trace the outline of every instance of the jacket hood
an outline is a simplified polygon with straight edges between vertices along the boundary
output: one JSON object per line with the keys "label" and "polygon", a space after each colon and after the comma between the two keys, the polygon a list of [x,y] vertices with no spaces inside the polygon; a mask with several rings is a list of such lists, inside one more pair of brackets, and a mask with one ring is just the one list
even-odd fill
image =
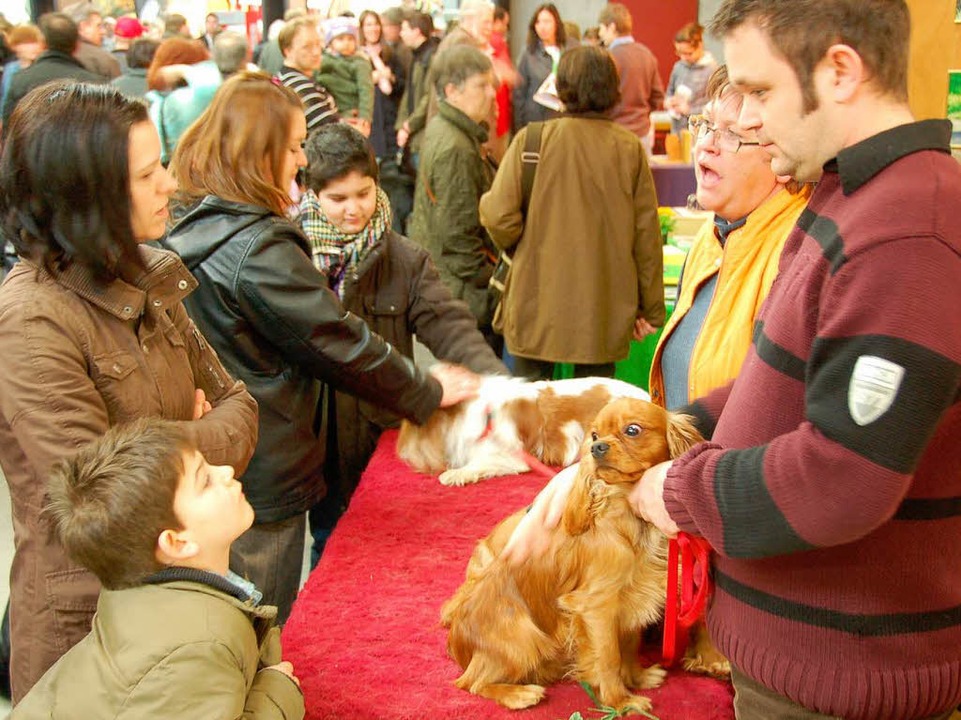
{"label": "jacket hood", "polygon": [[215,196],[207,196],[200,202],[188,208],[186,212],[171,229],[164,241],[164,245],[179,255],[188,269],[193,270],[234,236],[273,213],[266,208],[256,205],[225,200]]}

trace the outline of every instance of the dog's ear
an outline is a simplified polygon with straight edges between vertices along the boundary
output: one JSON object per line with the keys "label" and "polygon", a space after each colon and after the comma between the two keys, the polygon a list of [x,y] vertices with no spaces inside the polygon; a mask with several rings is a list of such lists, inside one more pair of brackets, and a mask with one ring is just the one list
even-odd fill
{"label": "dog's ear", "polygon": [[667,412],[667,430],[666,434],[670,456],[673,459],[678,457],[695,445],[703,441],[703,438],[694,425],[694,418],[689,415]]}

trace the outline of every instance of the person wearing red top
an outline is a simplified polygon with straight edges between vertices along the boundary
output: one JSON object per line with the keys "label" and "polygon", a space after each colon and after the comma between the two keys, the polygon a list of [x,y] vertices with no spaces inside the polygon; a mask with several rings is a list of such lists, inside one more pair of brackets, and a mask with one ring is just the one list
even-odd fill
{"label": "person wearing red top", "polygon": [[[505,138],[511,130],[512,124],[512,95],[515,73],[507,41],[507,34],[509,30],[510,16],[508,10],[498,6],[494,11],[493,29],[490,40],[490,44],[493,49],[493,59],[500,82],[495,100],[498,112],[496,128],[493,134],[495,138]],[[503,144],[506,150],[506,140]]]}

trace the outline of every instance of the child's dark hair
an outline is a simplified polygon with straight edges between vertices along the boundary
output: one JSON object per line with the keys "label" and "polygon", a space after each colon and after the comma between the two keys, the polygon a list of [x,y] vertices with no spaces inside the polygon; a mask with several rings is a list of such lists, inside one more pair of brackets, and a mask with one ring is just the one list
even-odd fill
{"label": "child's dark hair", "polygon": [[174,497],[184,471],[184,454],[196,449],[193,439],[183,425],[154,418],[139,420],[115,427],[54,468],[49,483],[49,502],[45,509],[68,556],[94,573],[106,589],[117,589],[139,585],[145,577],[163,568],[155,554],[159,535],[166,529],[182,529],[174,510]]}
{"label": "child's dark hair", "polygon": [[375,155],[369,142],[359,131],[344,123],[332,123],[320,127],[309,138],[305,146],[308,165],[305,174],[307,186],[315,192],[320,192],[331,182],[342,178],[355,171],[366,177],[370,177],[379,182],[379,171]]}

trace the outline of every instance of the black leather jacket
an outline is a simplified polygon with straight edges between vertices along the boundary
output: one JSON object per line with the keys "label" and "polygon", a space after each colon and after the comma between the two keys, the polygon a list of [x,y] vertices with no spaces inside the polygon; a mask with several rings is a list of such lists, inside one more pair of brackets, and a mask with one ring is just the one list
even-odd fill
{"label": "black leather jacket", "polygon": [[324,495],[323,471],[326,436],[320,404],[323,383],[373,402],[417,422],[423,422],[440,403],[441,385],[377,335],[359,318],[345,311],[309,258],[308,241],[293,224],[261,207],[208,196],[177,223],[163,243],[180,255],[201,286],[188,297],[187,310],[234,377],[242,379],[259,404],[259,441],[242,483],[259,523],[280,521],[307,510]]}

